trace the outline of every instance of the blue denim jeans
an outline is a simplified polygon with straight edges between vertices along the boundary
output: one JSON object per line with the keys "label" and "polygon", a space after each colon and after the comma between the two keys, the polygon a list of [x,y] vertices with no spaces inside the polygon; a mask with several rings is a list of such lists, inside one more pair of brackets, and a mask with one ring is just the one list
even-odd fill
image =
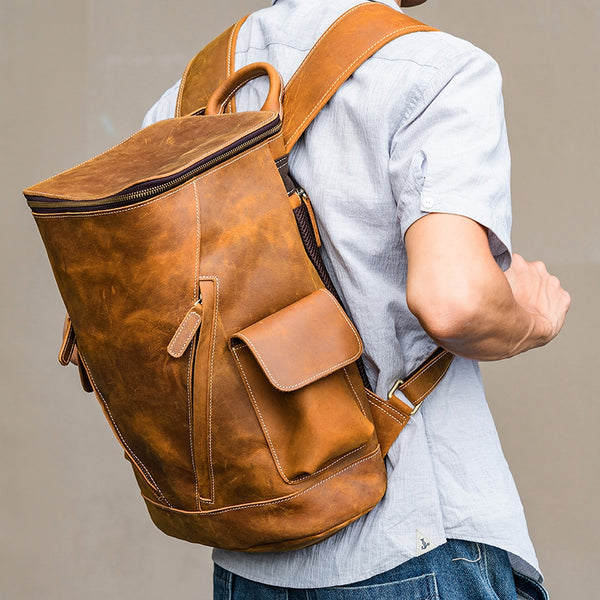
{"label": "blue denim jeans", "polygon": [[257,583],[236,575],[216,565],[214,572],[214,600],[520,600],[547,600],[547,594],[540,584],[524,576],[512,572],[506,552],[492,546],[459,540],[449,540],[447,543],[422,556],[411,560],[391,570],[366,580],[348,585],[313,589],[297,589],[277,587]]}

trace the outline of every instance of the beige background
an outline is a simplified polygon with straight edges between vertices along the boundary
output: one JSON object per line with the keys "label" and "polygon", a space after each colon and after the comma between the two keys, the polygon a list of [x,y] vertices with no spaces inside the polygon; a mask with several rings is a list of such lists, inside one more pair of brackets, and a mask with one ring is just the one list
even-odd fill
{"label": "beige background", "polygon": [[[103,150],[137,129],[145,112],[162,91],[176,80],[190,56],[240,15],[267,4],[258,0],[215,3],[186,0],[1,0],[1,169],[4,210],[0,240],[2,313],[0,454],[2,480],[0,530],[0,597],[8,599],[206,599],[211,595],[209,550],[165,537],[151,525],[132,476],[94,398],[81,392],[74,370],[58,368],[55,358],[63,311],[37,231],[19,190]],[[474,42],[492,54],[502,66],[510,141],[513,153],[514,247],[528,258],[543,258],[573,295],[573,307],[563,334],[549,347],[484,369],[491,404],[507,456],[521,492],[534,541],[554,599],[596,598],[599,549],[598,403],[600,362],[597,353],[600,246],[598,239],[598,106],[600,6],[597,0],[528,0],[520,3],[433,0],[411,12],[416,17]]]}

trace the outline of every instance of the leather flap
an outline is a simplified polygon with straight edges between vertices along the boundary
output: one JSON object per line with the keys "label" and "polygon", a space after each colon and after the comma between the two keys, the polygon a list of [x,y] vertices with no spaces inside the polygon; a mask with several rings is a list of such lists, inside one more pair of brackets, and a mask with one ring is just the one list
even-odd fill
{"label": "leather flap", "polygon": [[143,129],[111,149],[79,165],[24,190],[26,197],[46,197],[82,201],[88,201],[113,197],[139,185],[171,178],[202,160],[244,140],[258,130],[267,126],[278,115],[263,111],[211,116],[190,116],[159,121]]}
{"label": "leather flap", "polygon": [[273,386],[282,391],[293,391],[334,372],[358,359],[362,352],[362,342],[356,330],[343,310],[331,293],[323,288],[285,308],[246,328],[232,337],[232,343],[239,339],[247,345]]}

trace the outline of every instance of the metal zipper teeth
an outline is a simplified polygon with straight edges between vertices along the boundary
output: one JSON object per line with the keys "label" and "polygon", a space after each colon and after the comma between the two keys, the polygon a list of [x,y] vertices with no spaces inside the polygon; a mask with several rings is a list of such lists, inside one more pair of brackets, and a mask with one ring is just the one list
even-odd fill
{"label": "metal zipper teeth", "polygon": [[28,204],[30,208],[43,208],[48,210],[44,212],[52,212],[57,209],[64,209],[68,208],[77,209],[77,212],[85,212],[86,209],[102,207],[108,210],[122,207],[140,202],[161,194],[182,184],[205,171],[254,145],[270,137],[281,129],[281,123],[279,119],[276,125],[256,137],[246,141],[226,152],[217,156],[203,164],[168,182],[132,193],[114,196],[109,198],[85,202],[75,201],[29,200]]}

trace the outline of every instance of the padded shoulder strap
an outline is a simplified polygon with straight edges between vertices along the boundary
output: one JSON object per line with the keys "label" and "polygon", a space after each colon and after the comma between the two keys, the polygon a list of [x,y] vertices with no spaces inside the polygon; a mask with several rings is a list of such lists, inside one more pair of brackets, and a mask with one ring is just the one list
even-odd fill
{"label": "padded shoulder strap", "polygon": [[[179,91],[175,117],[186,115],[205,107],[209,98],[219,85],[223,81],[232,74],[234,66],[234,55],[238,32],[248,16],[245,16],[202,49],[189,63],[183,75]],[[232,99],[226,112],[235,112],[234,98]]]}
{"label": "padded shoulder strap", "polygon": [[283,135],[286,152],[290,150],[321,109],[357,68],[378,50],[393,39],[409,33],[420,31],[434,31],[436,30],[386,5],[375,2],[367,2],[358,5],[342,14],[325,32],[313,47],[285,87],[283,106]]}

